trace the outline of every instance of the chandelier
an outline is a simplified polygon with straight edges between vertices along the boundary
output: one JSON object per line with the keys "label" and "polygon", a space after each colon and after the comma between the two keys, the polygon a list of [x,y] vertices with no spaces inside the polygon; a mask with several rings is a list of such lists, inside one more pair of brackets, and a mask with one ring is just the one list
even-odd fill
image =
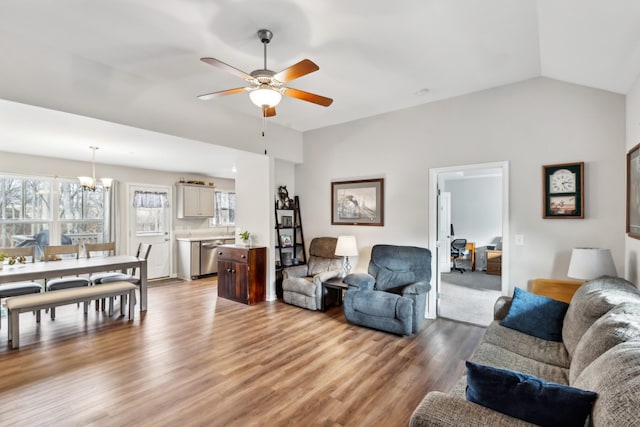
{"label": "chandelier", "polygon": [[[93,146],[89,146],[90,149],[92,149],[92,176],[79,176],[78,178],[83,190],[95,191],[97,182],[95,176],[95,151],[100,147]],[[113,180],[112,178],[101,178],[100,180],[103,186],[106,190],[109,190],[112,184]]]}

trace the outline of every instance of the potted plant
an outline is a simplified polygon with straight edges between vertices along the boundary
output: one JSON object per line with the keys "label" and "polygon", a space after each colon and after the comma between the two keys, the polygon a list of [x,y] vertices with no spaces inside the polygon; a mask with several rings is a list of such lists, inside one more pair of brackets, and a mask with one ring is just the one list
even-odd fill
{"label": "potted plant", "polygon": [[240,233],[239,232],[239,236],[242,240],[245,246],[250,246],[250,232],[249,232],[246,230]]}

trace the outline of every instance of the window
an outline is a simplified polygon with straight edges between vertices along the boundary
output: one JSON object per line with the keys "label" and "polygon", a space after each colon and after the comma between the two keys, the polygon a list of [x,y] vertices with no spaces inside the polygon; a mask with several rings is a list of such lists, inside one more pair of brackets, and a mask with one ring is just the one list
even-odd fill
{"label": "window", "polygon": [[104,242],[105,193],[103,187],[98,185],[94,191],[83,191],[79,182],[68,181],[59,183],[59,197],[58,208],[60,225],[62,236],[61,243],[65,244],[69,241],[74,244],[93,243]]}
{"label": "window", "polygon": [[235,192],[229,192],[215,191],[215,210],[214,225],[223,226],[235,225],[236,197]]}
{"label": "window", "polygon": [[167,192],[159,192],[139,191],[135,190],[133,205],[135,209],[136,221],[136,235],[146,235],[165,234],[165,221],[169,205]]}
{"label": "window", "polygon": [[[105,231],[105,203],[107,203],[104,190],[99,186],[95,192],[83,191],[77,181],[40,177],[32,177],[12,175],[0,175],[0,246],[12,247],[17,246],[36,246],[38,256],[42,254],[43,247],[51,242],[66,244],[104,241]],[[57,189],[57,197],[53,197],[53,189]]]}

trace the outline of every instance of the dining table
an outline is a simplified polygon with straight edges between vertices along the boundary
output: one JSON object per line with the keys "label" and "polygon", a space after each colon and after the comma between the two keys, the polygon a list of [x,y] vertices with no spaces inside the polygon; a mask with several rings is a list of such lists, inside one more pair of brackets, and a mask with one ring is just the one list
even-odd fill
{"label": "dining table", "polygon": [[5,265],[0,271],[0,284],[14,282],[47,279],[66,276],[70,276],[110,271],[125,271],[129,268],[138,268],[140,275],[140,311],[147,311],[147,291],[148,287],[147,278],[147,264],[146,259],[128,255],[111,256],[71,259],[64,259],[51,261],[9,265]]}

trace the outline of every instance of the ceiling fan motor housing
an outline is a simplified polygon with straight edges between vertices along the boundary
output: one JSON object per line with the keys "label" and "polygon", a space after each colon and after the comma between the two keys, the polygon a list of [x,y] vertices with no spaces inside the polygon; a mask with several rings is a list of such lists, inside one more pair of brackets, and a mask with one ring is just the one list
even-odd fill
{"label": "ceiling fan motor housing", "polygon": [[267,44],[272,40],[273,34],[270,30],[266,29],[262,29],[258,30],[257,34],[260,39],[262,43]]}

